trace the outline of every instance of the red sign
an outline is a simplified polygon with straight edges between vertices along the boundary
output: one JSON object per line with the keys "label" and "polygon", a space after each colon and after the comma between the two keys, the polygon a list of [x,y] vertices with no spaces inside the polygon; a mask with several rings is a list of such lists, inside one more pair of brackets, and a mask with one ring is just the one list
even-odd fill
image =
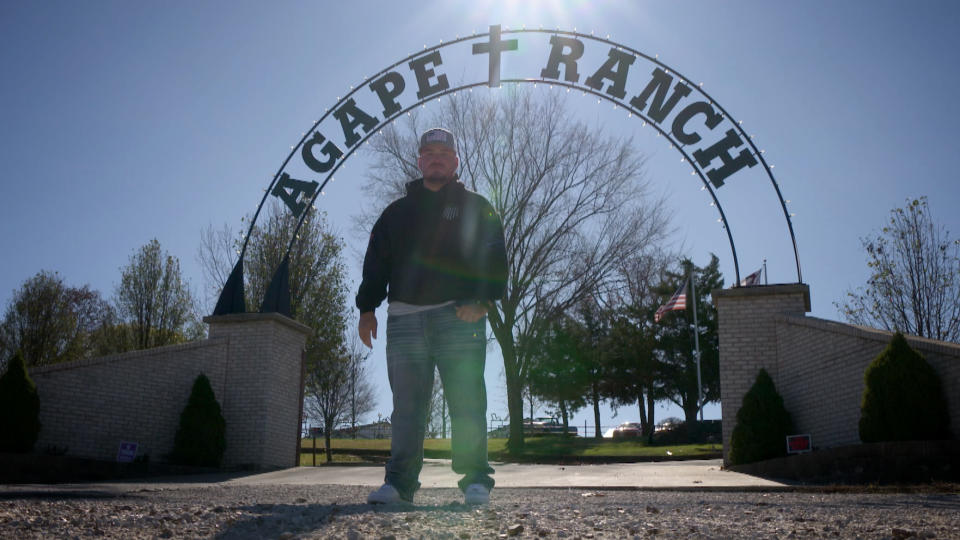
{"label": "red sign", "polygon": [[812,450],[811,436],[808,434],[803,435],[795,435],[786,437],[787,450],[788,454],[793,454],[809,452]]}

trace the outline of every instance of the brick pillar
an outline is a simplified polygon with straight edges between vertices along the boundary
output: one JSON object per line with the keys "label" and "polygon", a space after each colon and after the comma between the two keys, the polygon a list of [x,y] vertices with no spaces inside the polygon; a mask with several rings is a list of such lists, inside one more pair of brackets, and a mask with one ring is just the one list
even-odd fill
{"label": "brick pillar", "polygon": [[779,379],[775,314],[802,315],[810,311],[809,285],[803,284],[785,284],[712,290],[713,301],[718,311],[719,360],[721,395],[722,434],[724,463],[728,464],[729,442],[743,397],[752,385],[760,368],[765,368],[776,383]]}
{"label": "brick pillar", "polygon": [[297,465],[291,450],[296,444],[300,430],[301,396],[303,351],[310,328],[278,313],[244,313],[206,317],[210,338],[227,338],[227,364],[221,405],[226,423],[227,442],[223,465],[228,467],[247,466],[258,468],[291,467]]}

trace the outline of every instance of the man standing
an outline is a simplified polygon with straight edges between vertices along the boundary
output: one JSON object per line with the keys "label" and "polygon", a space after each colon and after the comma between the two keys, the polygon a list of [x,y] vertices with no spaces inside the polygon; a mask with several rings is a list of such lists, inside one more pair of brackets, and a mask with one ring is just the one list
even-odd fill
{"label": "man standing", "polygon": [[487,457],[486,396],[484,377],[487,309],[504,293],[507,273],[503,231],[499,218],[486,198],[467,190],[457,179],[458,158],[456,139],[450,131],[434,127],[421,135],[418,162],[423,178],[407,183],[405,196],[387,206],[373,227],[364,261],[363,278],[355,302],[361,314],[358,329],[362,343],[372,348],[371,338],[377,338],[376,307],[388,297],[387,352],[388,375],[393,397],[391,456],[386,465],[385,483],[369,495],[368,503],[412,502],[422,465],[426,421],[435,369],[439,372],[450,413],[452,428],[452,469],[464,477],[458,482],[467,504],[486,504],[494,482]]}

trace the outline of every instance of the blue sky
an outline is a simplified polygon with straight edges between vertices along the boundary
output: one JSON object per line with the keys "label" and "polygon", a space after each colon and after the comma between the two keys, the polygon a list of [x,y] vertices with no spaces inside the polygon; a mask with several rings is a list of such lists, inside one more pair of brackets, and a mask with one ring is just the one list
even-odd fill
{"label": "blue sky", "polygon": [[[41,269],[59,271],[71,285],[89,284],[109,297],[132,251],[155,237],[178,258],[198,295],[203,284],[196,256],[201,230],[208,225],[240,227],[240,217],[253,211],[275,171],[304,131],[353,84],[425,46],[483,31],[491,24],[591,31],[658,58],[703,86],[752,135],[774,170],[794,218],[804,281],[811,286],[813,316],[840,319],[832,303],[866,280],[867,270],[859,238],[874,232],[907,197],[928,196],[935,218],[957,236],[960,220],[953,208],[960,198],[952,161],[960,149],[956,133],[960,7],[955,2],[847,2],[441,1],[415,3],[399,2],[0,2],[0,104],[0,161],[2,213],[0,300],[4,306],[15,288]],[[633,140],[650,157],[648,177],[676,214],[677,242],[701,265],[712,252],[720,256],[727,283],[734,281],[729,247],[712,208],[684,163],[649,129],[594,98],[572,99],[571,114]],[[791,252],[784,249],[785,227],[763,178],[721,190],[745,276],[767,258],[771,282],[797,281]],[[362,202],[363,156],[357,156],[318,202],[355,251],[362,251],[364,239],[353,236],[350,218]],[[499,355],[488,358],[489,412],[505,415]],[[372,359],[383,415],[390,413],[381,340]],[[603,424],[637,419],[635,411],[623,409],[614,420],[605,408]],[[349,259],[353,280],[358,280],[359,261]],[[584,410],[574,418],[580,425],[593,414]],[[674,407],[657,412],[660,418],[680,413]]]}

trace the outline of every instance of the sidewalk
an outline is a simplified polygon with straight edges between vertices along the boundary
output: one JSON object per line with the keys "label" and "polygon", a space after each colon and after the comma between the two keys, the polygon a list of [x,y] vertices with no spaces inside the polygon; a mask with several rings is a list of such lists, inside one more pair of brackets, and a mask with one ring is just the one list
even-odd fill
{"label": "sidewalk", "polygon": [[[744,474],[721,470],[722,459],[685,461],[566,466],[504,463],[491,463],[495,470],[494,478],[498,488],[531,488],[535,487],[570,488],[596,488],[682,489],[699,488],[783,488],[783,484]],[[326,467],[299,467],[238,478],[225,482],[229,484],[258,485],[281,484],[314,484],[379,486],[383,481],[383,466],[330,466]],[[455,488],[460,477],[451,470],[449,459],[426,459],[420,477],[422,488]]]}
{"label": "sidewalk", "polygon": [[[492,462],[497,488],[549,488],[658,490],[673,491],[719,490],[781,490],[788,485],[745,474],[722,470],[722,459],[664,462],[566,466],[504,463]],[[187,488],[245,486],[305,486],[336,485],[377,487],[383,482],[384,466],[351,466],[297,467],[255,474],[229,473],[67,484],[0,485],[0,493],[9,496],[33,492],[54,493],[101,492],[123,493]],[[420,477],[422,488],[456,488],[460,477],[451,470],[449,459],[426,459]]]}

